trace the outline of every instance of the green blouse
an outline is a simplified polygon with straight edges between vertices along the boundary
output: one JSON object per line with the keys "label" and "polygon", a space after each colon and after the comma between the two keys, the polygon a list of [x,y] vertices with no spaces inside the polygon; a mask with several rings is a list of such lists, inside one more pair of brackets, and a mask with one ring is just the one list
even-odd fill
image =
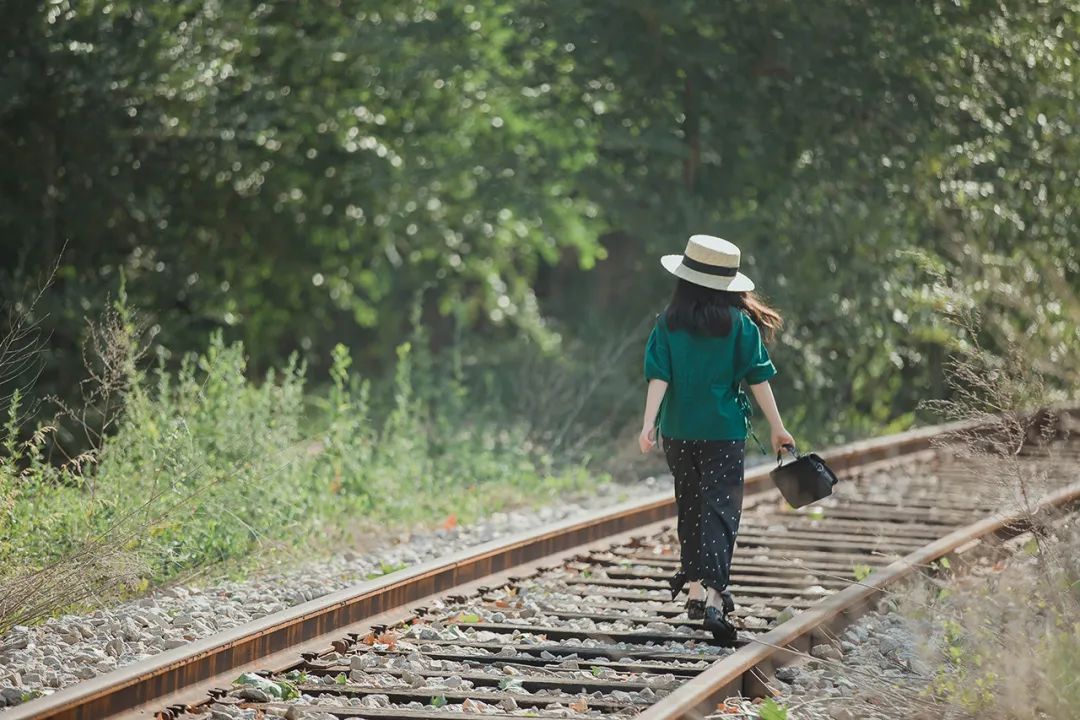
{"label": "green blouse", "polygon": [[659,428],[661,436],[687,440],[744,440],[747,435],[747,420],[750,410],[748,398],[738,385],[744,380],[751,385],[765,382],[777,372],[761,339],[760,329],[744,311],[733,309],[733,328],[727,336],[719,337],[694,335],[685,330],[668,331],[663,314],[658,317],[647,343],[644,362],[645,380],[660,379],[669,382],[659,413]]}

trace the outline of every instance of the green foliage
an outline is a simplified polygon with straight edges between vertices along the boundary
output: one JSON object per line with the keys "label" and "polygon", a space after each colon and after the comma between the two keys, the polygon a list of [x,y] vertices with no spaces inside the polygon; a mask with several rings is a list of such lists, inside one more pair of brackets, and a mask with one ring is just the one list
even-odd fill
{"label": "green foliage", "polygon": [[[59,2],[6,7],[0,35],[10,49],[0,110],[0,244],[10,262],[0,281],[4,298],[19,299],[20,279],[48,267],[68,239],[53,291],[41,309],[60,330],[45,387],[68,397],[84,315],[102,308],[123,271],[133,303],[149,312],[159,347],[175,349],[171,369],[215,327],[244,342],[256,376],[296,352],[321,367],[343,341],[367,375],[388,369],[411,324],[400,308],[425,291],[424,318],[440,347],[459,329],[486,340],[513,337],[492,329],[509,324],[530,347],[590,358],[597,338],[655,313],[671,285],[654,256],[678,250],[688,232],[707,231],[730,237],[744,247],[746,269],[790,320],[774,353],[781,371],[775,383],[791,425],[824,443],[908,426],[922,397],[944,395],[943,364],[955,334],[940,316],[964,306],[986,312],[985,340],[1021,341],[1060,389],[1076,386],[1073,358],[1080,347],[1080,261],[1073,212],[1080,199],[1080,140],[1076,134],[1080,3],[1020,4],[826,0],[807,11],[800,3],[681,3],[669,7],[539,0],[470,4],[433,0],[345,2],[328,11],[305,4]],[[610,380],[638,381],[637,358],[625,357]],[[469,352],[462,365],[484,362],[483,352]]]}
{"label": "green foliage", "polygon": [[787,708],[778,703],[774,698],[768,698],[758,707],[758,715],[761,720],[788,720],[789,717]]}
{"label": "green foliage", "polygon": [[[121,292],[146,313],[169,402],[192,376],[240,393],[256,415],[284,423],[255,433],[286,464],[320,463],[311,472],[355,513],[381,508],[384,480],[364,469],[397,463],[421,493],[439,493],[449,467],[479,483],[532,469],[501,466],[506,447],[522,447],[543,471],[556,455],[590,459],[639,407],[641,322],[659,310],[672,282],[654,260],[699,230],[728,236],[745,250],[744,266],[789,320],[773,352],[780,372],[774,382],[789,427],[813,445],[906,428],[918,418],[920,399],[946,396],[947,356],[959,346],[1018,344],[1060,397],[1075,392],[1080,344],[1080,244],[1073,216],[1080,199],[1079,111],[1080,0],[1023,4],[825,0],[809,10],[800,3],[582,3],[565,0],[354,2],[323,8],[304,3],[56,2],[5,5],[0,38],[8,49],[0,105],[0,248],[8,262],[0,273],[0,296],[17,306],[25,282],[60,260],[53,287],[33,313],[56,330],[41,389],[71,400],[86,322]],[[164,444],[191,431],[192,448],[241,465],[247,481],[270,468],[238,460],[235,441],[204,429],[172,427],[175,417],[148,385],[144,411]],[[316,411],[326,431],[305,449],[295,447],[304,365],[330,372],[330,387]],[[216,330],[224,353],[240,340],[247,356],[236,377],[213,377],[190,359]],[[161,472],[190,468],[193,458],[170,453],[131,461],[103,458],[105,476],[153,461]],[[397,373],[385,429],[372,420],[382,392],[361,379]],[[247,489],[237,497],[287,526],[301,515]],[[32,458],[0,467],[0,507],[11,507],[16,479]],[[974,336],[956,330],[946,317],[975,309],[986,320]],[[506,413],[476,433],[474,397],[499,398],[484,414]],[[230,538],[263,535],[222,513]],[[144,478],[137,490],[167,493],[190,478],[155,484]],[[82,479],[43,469],[49,484],[80,485]],[[21,450],[40,455],[53,448],[44,436]],[[61,427],[61,444],[76,453],[79,436]],[[473,454],[457,450],[471,432],[478,446]]]}
{"label": "green foliage", "polygon": [[[904,427],[921,397],[943,395],[943,363],[953,332],[940,313],[962,303],[995,316],[984,332],[992,343],[1022,336],[1029,358],[1060,358],[1045,363],[1061,388],[1075,386],[1074,363],[1060,362],[1080,350],[1080,242],[1067,222],[1080,196],[1077,138],[1063,129],[1077,123],[1077,66],[1068,58],[1080,48],[1079,4],[902,3],[831,0],[806,11],[798,3],[683,3],[660,11],[646,6],[538,2],[529,4],[539,28],[573,47],[569,86],[587,89],[578,105],[600,137],[600,162],[589,171],[614,231],[606,244],[627,259],[612,272],[635,272],[648,290],[620,299],[645,311],[659,306],[669,280],[655,269],[655,254],[677,251],[684,235],[705,228],[737,241],[744,248],[747,271],[789,318],[775,354],[781,374],[774,380],[792,425],[820,442]],[[595,293],[574,299],[578,307],[603,298]]]}
{"label": "green foliage", "polygon": [[[135,371],[126,392],[122,419],[82,472],[41,463],[35,444],[11,444],[20,430],[10,423],[3,439],[13,448],[0,463],[7,500],[8,529],[0,546],[0,563],[9,568],[41,565],[71,553],[91,538],[110,537],[147,559],[155,583],[186,571],[231,560],[265,559],[280,544],[310,546],[312,537],[346,534],[357,519],[387,523],[432,522],[452,514],[463,521],[527,500],[539,501],[593,482],[579,467],[558,468],[547,456],[522,448],[523,428],[495,424],[461,412],[461,405],[438,403],[435,361],[402,345],[383,422],[369,408],[370,382],[351,374],[349,353],[342,347],[335,348],[329,389],[319,402],[305,402],[305,365],[294,359],[256,384],[246,379],[247,362],[241,343],[228,344],[215,332],[205,353],[185,357],[175,375],[160,364],[150,375]],[[405,567],[385,564],[379,575]]]}
{"label": "green foliage", "polygon": [[954,620],[947,620],[942,623],[944,637],[943,642],[945,664],[936,673],[929,688],[932,693],[971,712],[977,712],[995,706],[995,690],[1000,679],[990,667],[980,649],[986,647],[990,632],[982,632],[981,642],[967,637],[962,625]]}
{"label": "green foliage", "polygon": [[68,238],[55,301],[74,338],[86,303],[101,303],[120,268],[126,271],[133,304],[153,310],[164,348],[198,348],[209,327],[225,327],[256,355],[258,369],[283,360],[298,341],[309,357],[325,358],[345,327],[369,349],[365,361],[378,356],[405,327],[396,310],[423,285],[432,284],[434,314],[514,324],[538,335],[545,332],[531,287],[538,267],[570,249],[587,266],[599,258],[594,204],[568,182],[591,158],[580,150],[575,118],[558,113],[530,70],[543,51],[506,27],[507,5],[464,5],[443,0],[347,2],[327,12],[304,4],[241,5],[190,0],[149,5],[128,0],[101,4],[62,1],[6,7],[0,35],[6,48],[5,93],[0,105],[0,151],[3,155],[0,237],[12,267],[35,271],[54,260]]}
{"label": "green foliage", "polygon": [[[295,685],[301,685],[310,683],[312,680],[312,676],[305,671],[297,670],[290,670],[284,674],[284,678]],[[339,684],[343,684],[348,681],[340,681],[340,678],[344,676],[344,672],[335,677],[335,681]]]}
{"label": "green foliage", "polygon": [[1046,662],[1045,666],[1049,671],[1045,681],[1048,691],[1045,695],[1048,708],[1054,718],[1065,718],[1075,713],[1080,704],[1080,686],[1075,680],[1080,672],[1080,624],[1070,618],[1059,617],[1057,631],[1049,635],[1044,641]]}
{"label": "green foliage", "polygon": [[853,575],[856,582],[861,582],[871,575],[873,571],[873,567],[863,564],[856,564],[853,568]]}
{"label": "green foliage", "polygon": [[380,563],[379,570],[369,573],[365,576],[365,579],[373,579],[409,567],[408,563],[404,562],[396,563],[388,563],[384,561]]}

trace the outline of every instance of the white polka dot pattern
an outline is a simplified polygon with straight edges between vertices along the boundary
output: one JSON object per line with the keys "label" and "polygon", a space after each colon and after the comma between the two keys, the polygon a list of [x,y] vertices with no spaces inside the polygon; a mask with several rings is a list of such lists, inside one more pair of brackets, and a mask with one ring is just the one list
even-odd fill
{"label": "white polka dot pattern", "polygon": [[664,437],[662,441],[667,461],[674,478],[675,497],[678,508],[678,535],[681,546],[681,568],[671,582],[675,594],[686,581],[697,581],[726,595],[730,576],[730,569],[742,508],[744,472],[744,440],[682,440]]}

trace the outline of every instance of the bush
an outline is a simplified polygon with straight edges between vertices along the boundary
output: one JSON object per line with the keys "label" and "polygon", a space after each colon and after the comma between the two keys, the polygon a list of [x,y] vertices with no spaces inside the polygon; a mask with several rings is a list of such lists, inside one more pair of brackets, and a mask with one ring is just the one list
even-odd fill
{"label": "bush", "polygon": [[530,440],[526,426],[506,422],[504,413],[492,411],[465,384],[456,357],[433,358],[421,329],[399,346],[392,380],[382,385],[352,374],[350,352],[341,344],[334,349],[329,384],[323,393],[308,392],[306,368],[294,359],[256,383],[248,380],[244,347],[214,334],[205,353],[187,356],[173,373],[162,363],[148,373],[132,364],[123,395],[123,412],[112,433],[83,461],[56,468],[41,460],[42,432],[29,443],[18,443],[18,395],[12,400],[4,441],[8,452],[0,465],[0,495],[10,528],[0,543],[0,564],[7,568],[40,568],[77,552],[89,542],[105,538],[144,559],[150,583],[161,583],[189,570],[236,560],[259,562],[287,548],[308,548],[353,535],[369,526],[439,521],[451,515],[464,521],[509,505],[550,498],[593,482],[582,465],[562,464]]}

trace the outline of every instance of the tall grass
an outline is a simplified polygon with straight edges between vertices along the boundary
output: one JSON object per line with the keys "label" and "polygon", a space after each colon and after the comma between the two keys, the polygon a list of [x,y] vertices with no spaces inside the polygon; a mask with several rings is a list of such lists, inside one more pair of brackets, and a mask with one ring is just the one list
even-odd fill
{"label": "tall grass", "polygon": [[[44,573],[102,543],[139,561],[135,589],[168,581],[192,570],[234,560],[269,559],[289,549],[324,545],[333,540],[347,541],[375,527],[400,526],[449,518],[464,522],[506,506],[547,500],[597,482],[581,463],[560,462],[523,423],[511,422],[466,383],[456,354],[432,356],[422,327],[398,347],[392,375],[381,382],[355,374],[347,347],[335,347],[327,384],[313,392],[306,368],[294,359],[255,382],[250,380],[243,346],[212,334],[205,352],[185,357],[174,372],[161,363],[149,368],[137,361],[139,343],[128,337],[128,361],[112,363],[124,369],[124,382],[114,383],[113,409],[107,432],[87,431],[95,448],[65,464],[46,463],[43,453],[54,433],[48,426],[31,433],[19,424],[19,393],[8,402],[8,422],[0,432],[0,498],[5,530],[0,537],[0,616],[27,621],[26,601],[18,613],[10,588]],[[87,426],[87,416],[68,410],[63,419]],[[134,323],[119,322],[129,335],[136,334]]]}
{"label": "tall grass", "polygon": [[1059,516],[1037,511],[1038,500],[1064,480],[1075,481],[1075,455],[1060,453],[1056,440],[1076,430],[1076,420],[1065,413],[1037,409],[1075,403],[1080,374],[1076,360],[1056,368],[1053,382],[1020,342],[994,337],[995,348],[988,347],[981,319],[975,311],[967,310],[952,314],[957,340],[949,365],[950,398],[930,403],[931,409],[951,419],[977,421],[977,429],[958,431],[943,443],[973,477],[981,480],[980,496],[1019,514],[1026,540],[1008,564],[997,563],[989,573],[962,580],[945,590],[927,583],[900,594],[899,612],[929,623],[938,630],[926,647],[931,672],[924,700],[935,700],[938,717],[975,717],[1008,720],[1072,720],[1080,715],[1080,621],[1080,523],[1064,524]]}

